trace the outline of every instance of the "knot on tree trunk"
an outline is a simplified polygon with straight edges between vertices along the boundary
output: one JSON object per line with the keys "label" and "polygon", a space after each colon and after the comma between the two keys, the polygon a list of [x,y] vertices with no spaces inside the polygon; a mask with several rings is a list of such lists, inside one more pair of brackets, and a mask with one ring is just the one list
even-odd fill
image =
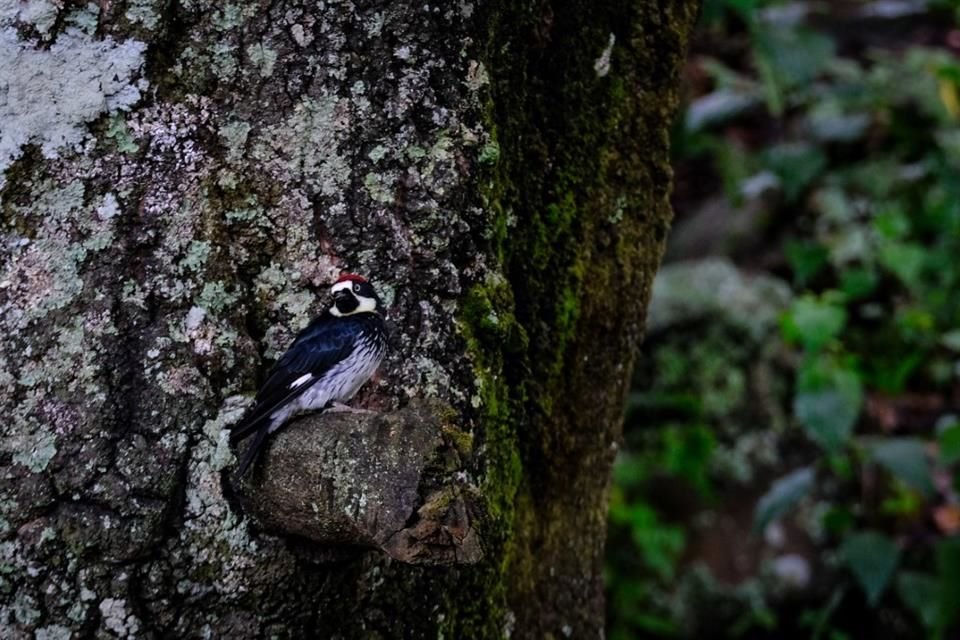
{"label": "knot on tree trunk", "polygon": [[326,545],[374,547],[397,560],[408,563],[442,565],[477,562],[482,556],[482,546],[476,527],[482,509],[479,491],[463,479],[463,462],[470,454],[473,438],[450,424],[454,411],[437,401],[415,400],[401,410],[382,414],[328,412],[297,419],[276,434],[256,474],[235,488],[245,510],[266,530],[298,536]]}

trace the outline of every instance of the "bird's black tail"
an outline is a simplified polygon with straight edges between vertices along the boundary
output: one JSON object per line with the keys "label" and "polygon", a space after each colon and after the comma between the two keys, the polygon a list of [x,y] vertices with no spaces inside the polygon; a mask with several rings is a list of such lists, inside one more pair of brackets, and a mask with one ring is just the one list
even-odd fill
{"label": "bird's black tail", "polygon": [[269,424],[265,424],[257,431],[252,440],[245,450],[238,467],[234,475],[235,481],[241,481],[256,460],[269,432]]}
{"label": "bird's black tail", "polygon": [[264,426],[264,422],[269,422],[270,419],[269,412],[258,406],[246,415],[242,420],[232,427],[229,437],[230,444],[236,444]]}
{"label": "bird's black tail", "polygon": [[257,403],[240,422],[233,426],[229,438],[230,444],[235,444],[255,431],[265,421],[271,421],[273,412],[286,405],[302,394],[311,385],[307,384],[298,386],[292,389],[285,389],[281,392],[272,394],[262,398],[258,396]]}
{"label": "bird's black tail", "polygon": [[257,403],[240,422],[232,428],[229,438],[230,445],[235,444],[252,434],[257,433],[245,452],[235,477],[239,481],[253,463],[270,430],[270,426],[274,419],[273,415],[275,411],[287,405],[303,393],[311,385],[303,384],[290,389],[288,388],[273,392],[263,397],[258,396]]}

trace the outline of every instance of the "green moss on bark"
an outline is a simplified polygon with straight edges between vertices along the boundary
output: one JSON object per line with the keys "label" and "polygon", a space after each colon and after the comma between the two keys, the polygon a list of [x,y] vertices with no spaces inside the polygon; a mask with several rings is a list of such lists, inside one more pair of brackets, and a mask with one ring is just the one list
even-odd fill
{"label": "green moss on bark", "polygon": [[495,212],[495,253],[506,282],[474,287],[467,297],[460,315],[483,389],[482,432],[487,449],[487,491],[502,541],[502,563],[486,577],[492,590],[506,589],[505,609],[491,611],[498,620],[512,619],[525,634],[596,633],[601,620],[600,552],[604,533],[607,478],[619,427],[619,409],[642,325],[641,320],[671,214],[667,199],[670,175],[666,128],[676,104],[676,78],[696,3],[569,2],[556,5],[501,6],[491,14],[490,58],[484,62],[492,78],[488,128],[499,153],[482,182],[488,208]]}

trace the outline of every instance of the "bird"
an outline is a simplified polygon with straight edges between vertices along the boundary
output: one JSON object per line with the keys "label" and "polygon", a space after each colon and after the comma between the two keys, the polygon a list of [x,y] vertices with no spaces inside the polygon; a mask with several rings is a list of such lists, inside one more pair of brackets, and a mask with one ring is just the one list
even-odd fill
{"label": "bird", "polygon": [[291,345],[275,364],[256,396],[254,405],[231,430],[229,441],[234,445],[253,434],[253,439],[246,449],[237,469],[236,479],[242,478],[255,462],[269,435],[275,432],[297,414],[308,411],[333,409],[352,410],[344,404],[373,376],[382,361],[387,349],[387,335],[383,305],[370,282],[362,276],[343,272],[330,289],[334,303],[298,334]]}

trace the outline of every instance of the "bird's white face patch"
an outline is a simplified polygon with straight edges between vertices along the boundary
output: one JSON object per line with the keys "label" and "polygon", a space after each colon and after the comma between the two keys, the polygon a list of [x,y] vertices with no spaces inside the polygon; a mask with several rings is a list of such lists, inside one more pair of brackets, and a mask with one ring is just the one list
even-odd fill
{"label": "bird's white face patch", "polygon": [[335,296],[338,292],[346,290],[357,299],[358,303],[357,307],[353,310],[347,313],[342,312],[335,304],[331,306],[330,313],[337,317],[341,317],[355,314],[363,312],[375,312],[377,304],[375,299],[363,296],[358,294],[358,287],[354,281],[346,280],[345,281],[337,283],[331,287],[331,293]]}
{"label": "bird's white face patch", "polygon": [[308,373],[298,378],[292,382],[289,387],[291,389],[298,387],[312,380],[314,377],[313,375]]}

